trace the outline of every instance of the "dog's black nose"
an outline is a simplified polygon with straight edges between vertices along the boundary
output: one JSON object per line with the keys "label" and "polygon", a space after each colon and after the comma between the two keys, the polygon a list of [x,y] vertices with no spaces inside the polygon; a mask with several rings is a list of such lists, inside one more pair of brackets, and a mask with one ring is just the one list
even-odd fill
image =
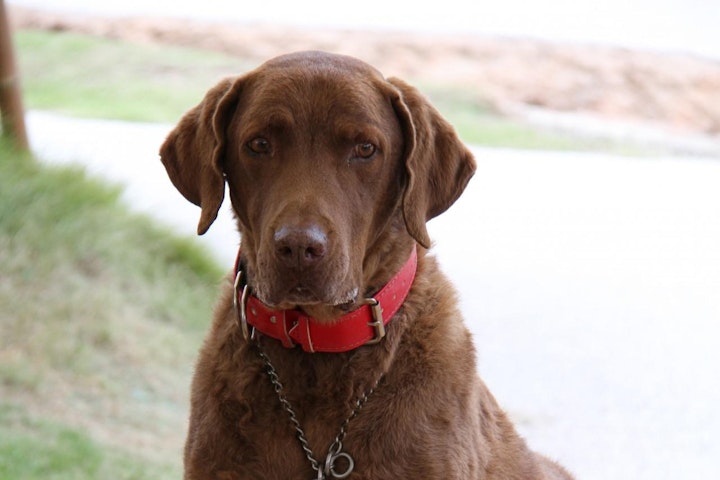
{"label": "dog's black nose", "polygon": [[298,268],[307,267],[319,261],[325,256],[328,246],[327,234],[318,226],[313,224],[309,226],[282,226],[275,231],[274,236],[277,257],[287,266]]}

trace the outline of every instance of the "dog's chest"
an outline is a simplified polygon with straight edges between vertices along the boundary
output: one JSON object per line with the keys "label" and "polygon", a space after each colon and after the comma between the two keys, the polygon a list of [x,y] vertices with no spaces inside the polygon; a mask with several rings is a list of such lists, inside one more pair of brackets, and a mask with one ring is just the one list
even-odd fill
{"label": "dog's chest", "polygon": [[[277,361],[273,365],[266,361],[254,375],[246,376],[247,382],[239,392],[239,399],[243,404],[250,405],[250,414],[245,416],[240,423],[238,433],[246,447],[241,449],[241,464],[247,467],[252,465],[252,471],[265,472],[263,478],[318,478],[318,469],[323,469],[329,456],[336,459],[335,472],[345,473],[356,455],[348,452],[346,447],[359,432],[354,432],[359,416],[375,416],[375,407],[362,411],[371,397],[373,384],[366,390],[355,385],[346,367],[334,368],[298,360],[289,362],[280,354],[274,351]],[[297,472],[296,476],[288,477],[288,472]]]}

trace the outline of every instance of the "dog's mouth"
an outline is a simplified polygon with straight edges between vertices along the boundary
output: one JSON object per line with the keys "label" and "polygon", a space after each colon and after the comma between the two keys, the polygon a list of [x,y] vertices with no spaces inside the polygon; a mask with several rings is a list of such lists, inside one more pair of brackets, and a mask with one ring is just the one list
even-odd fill
{"label": "dog's mouth", "polygon": [[303,284],[297,284],[284,292],[274,295],[264,295],[262,291],[257,293],[258,298],[271,308],[282,309],[291,309],[318,306],[324,306],[336,308],[347,311],[351,309],[356,303],[359,290],[356,286],[348,291],[341,294],[321,294],[315,289]]}
{"label": "dog's mouth", "polygon": [[338,254],[332,258],[325,258],[322,262],[302,268],[290,268],[279,261],[275,251],[257,255],[256,266],[247,264],[248,275],[247,279],[254,295],[266,305],[274,310],[287,310],[298,309],[306,311],[323,311],[323,317],[334,317],[341,311],[353,308],[361,291],[359,275],[353,275],[349,270],[349,259],[347,255]]}
{"label": "dog's mouth", "polygon": [[292,303],[300,306],[305,305],[314,305],[323,303],[319,297],[312,289],[302,285],[297,285],[288,292],[283,299],[283,303]]}

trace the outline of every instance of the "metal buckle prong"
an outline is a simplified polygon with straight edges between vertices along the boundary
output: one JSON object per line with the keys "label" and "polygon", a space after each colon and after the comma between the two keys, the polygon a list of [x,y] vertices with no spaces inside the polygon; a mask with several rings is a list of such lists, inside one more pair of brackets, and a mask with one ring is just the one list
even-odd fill
{"label": "metal buckle prong", "polygon": [[365,343],[368,345],[373,345],[379,343],[386,334],[383,318],[383,313],[381,304],[375,298],[371,297],[365,299],[365,303],[370,306],[373,321],[367,325],[374,328],[375,332],[374,338]]}

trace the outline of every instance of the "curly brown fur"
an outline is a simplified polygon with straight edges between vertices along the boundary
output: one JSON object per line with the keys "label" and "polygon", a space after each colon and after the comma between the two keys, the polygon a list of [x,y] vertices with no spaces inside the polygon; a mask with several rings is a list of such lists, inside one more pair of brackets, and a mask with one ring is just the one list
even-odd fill
{"label": "curly brown fur", "polygon": [[331,322],[383,286],[403,264],[414,247],[418,244],[418,270],[410,292],[380,343],[344,353],[311,353],[283,347],[278,341],[260,335],[256,343],[247,341],[238,327],[230,277],[224,286],[211,329],[200,353],[192,387],[190,424],[185,451],[185,480],[238,479],[290,480],[316,478],[272,385],[258,347],[270,358],[312,448],[321,462],[358,397],[380,381],[358,416],[350,421],[342,449],[356,460],[350,479],[530,480],[572,478],[561,467],[530,451],[477,374],[472,339],[461,318],[454,290],[426,250],[430,242],[424,222],[446,210],[460,195],[475,170],[474,160],[448,123],[416,90],[398,79],[386,80],[374,69],[355,59],[315,51],[276,58],[244,76],[223,81],[182,119],[160,150],[172,182],[187,199],[202,207],[199,233],[208,229],[218,212],[227,182],[240,233],[249,287],[266,303],[276,308],[298,308],[322,321]]}

